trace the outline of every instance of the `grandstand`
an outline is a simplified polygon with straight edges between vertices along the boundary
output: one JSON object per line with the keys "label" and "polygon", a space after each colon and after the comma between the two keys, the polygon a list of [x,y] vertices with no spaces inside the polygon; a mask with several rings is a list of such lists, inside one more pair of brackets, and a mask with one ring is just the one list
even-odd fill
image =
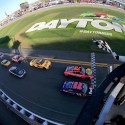
{"label": "grandstand", "polygon": [[[7,17],[1,21],[0,22],[0,28],[6,25],[15,20],[23,15],[36,10],[47,6],[58,4],[60,4],[60,3],[60,1],[64,1],[62,2],[61,3],[65,3],[69,2],[69,3],[71,2],[72,3],[76,2],[76,1],[74,0],[47,0],[49,1],[45,3],[37,2],[37,5],[35,1],[35,3],[28,4],[28,2],[22,3],[20,5],[20,10],[18,10],[14,12]],[[77,2],[79,2],[80,3],[94,3],[105,4],[120,8],[124,10],[125,10],[125,0],[77,0]],[[50,5],[49,3],[50,1]]]}
{"label": "grandstand", "polygon": [[106,3],[113,6],[119,7],[125,10],[125,0],[107,0]]}

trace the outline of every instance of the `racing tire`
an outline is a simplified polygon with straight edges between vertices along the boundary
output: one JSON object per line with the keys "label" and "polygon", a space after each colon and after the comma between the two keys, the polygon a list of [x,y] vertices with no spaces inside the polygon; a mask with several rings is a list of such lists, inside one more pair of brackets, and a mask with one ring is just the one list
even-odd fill
{"label": "racing tire", "polygon": [[66,76],[68,76],[68,74],[63,74]]}

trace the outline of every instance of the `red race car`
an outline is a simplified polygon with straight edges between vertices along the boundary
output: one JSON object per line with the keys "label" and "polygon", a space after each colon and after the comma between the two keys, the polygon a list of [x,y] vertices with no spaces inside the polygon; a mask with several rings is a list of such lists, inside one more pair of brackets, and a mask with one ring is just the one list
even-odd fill
{"label": "red race car", "polygon": [[25,58],[19,55],[16,55],[12,57],[12,61],[21,63],[22,62],[26,59]]}
{"label": "red race car", "polygon": [[93,75],[92,70],[90,68],[86,68],[86,70],[84,67],[76,66],[67,66],[65,72],[64,70],[64,75],[67,76],[72,76],[82,78],[84,79],[89,78],[91,80],[92,80],[94,76]]}

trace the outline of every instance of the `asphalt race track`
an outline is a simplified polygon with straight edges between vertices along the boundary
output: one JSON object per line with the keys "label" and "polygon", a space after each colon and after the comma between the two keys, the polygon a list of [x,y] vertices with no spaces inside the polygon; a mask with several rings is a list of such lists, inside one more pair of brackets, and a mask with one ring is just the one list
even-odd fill
{"label": "asphalt race track", "polygon": [[[15,65],[24,68],[27,72],[26,76],[24,78],[20,79],[9,74],[8,69],[9,68],[2,67],[0,64],[0,88],[10,97],[18,103],[33,112],[39,115],[48,119],[68,125],[73,125],[78,117],[79,114],[81,110],[85,105],[86,107],[88,100],[92,97],[82,98],[76,96],[66,95],[60,92],[60,89],[62,85],[65,80],[70,81],[81,81],[89,83],[91,82],[88,80],[84,80],[76,78],[68,78],[63,75],[63,71],[64,71],[66,66],[69,65],[73,65],[72,62],[68,63],[56,62],[52,62],[52,66],[50,70],[46,70],[38,69],[31,67],[30,67],[28,63],[31,59],[27,59],[28,62],[20,64],[14,63],[11,65]],[[56,55],[58,58],[68,60],[87,61],[91,61],[91,59],[90,52],[87,56],[87,54],[80,54],[76,52],[72,56],[72,52],[68,53],[68,54],[64,52],[60,54],[61,53],[57,52],[51,55]],[[95,93],[98,88],[98,87],[104,79],[108,74],[108,68],[100,67],[96,67],[96,83],[97,85],[95,91]],[[97,56],[96,54],[96,62],[107,63],[113,63],[113,61],[112,57],[103,56],[98,54]],[[45,52],[44,55],[48,55],[51,53],[49,52]],[[10,57],[6,56],[6,58],[11,60]],[[34,56],[41,55],[35,53],[36,55]],[[7,117],[7,115],[4,116]],[[14,117],[13,120],[15,120]],[[1,58],[0,61],[1,63]]]}
{"label": "asphalt race track", "polygon": [[[81,110],[87,103],[87,102],[91,97],[82,98],[80,97],[69,95],[64,94],[60,92],[60,89],[64,81],[79,81],[83,82],[90,83],[90,81],[77,78],[67,77],[64,76],[63,73],[67,65],[73,65],[71,60],[67,63],[60,62],[52,62],[52,67],[48,70],[39,69],[32,67],[29,66],[29,61],[32,59],[27,59],[27,62],[19,64],[17,63],[12,63],[13,66],[17,66],[25,69],[27,73],[25,77],[21,79],[20,79],[10,74],[9,75],[8,69],[0,65],[0,75],[1,79],[0,84],[0,88],[15,101],[27,109],[45,118],[68,125],[73,125],[78,117],[79,114]],[[95,90],[95,91],[106,76],[108,73],[108,69],[103,67],[96,67],[96,75],[97,79],[96,80],[97,86]],[[89,53],[89,56],[84,57],[84,60],[91,60],[91,57]],[[78,61],[79,61],[83,60],[83,59],[79,60],[77,60],[81,57],[79,56],[74,58]],[[4,57],[10,60],[12,58],[6,55],[7,56]],[[69,60],[72,59],[73,60],[72,56],[71,58],[69,56]],[[85,66],[83,67],[87,67],[89,66]]]}

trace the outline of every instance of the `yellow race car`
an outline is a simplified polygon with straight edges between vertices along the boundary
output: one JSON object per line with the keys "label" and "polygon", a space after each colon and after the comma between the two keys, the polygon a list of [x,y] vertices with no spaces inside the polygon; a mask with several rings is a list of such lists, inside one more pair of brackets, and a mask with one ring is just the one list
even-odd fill
{"label": "yellow race car", "polygon": [[51,62],[49,60],[39,59],[37,58],[36,60],[36,58],[30,61],[30,66],[33,66],[38,68],[42,68],[49,69],[51,66]]}
{"label": "yellow race car", "polygon": [[1,65],[6,67],[10,66],[11,62],[5,59],[1,62]]}

